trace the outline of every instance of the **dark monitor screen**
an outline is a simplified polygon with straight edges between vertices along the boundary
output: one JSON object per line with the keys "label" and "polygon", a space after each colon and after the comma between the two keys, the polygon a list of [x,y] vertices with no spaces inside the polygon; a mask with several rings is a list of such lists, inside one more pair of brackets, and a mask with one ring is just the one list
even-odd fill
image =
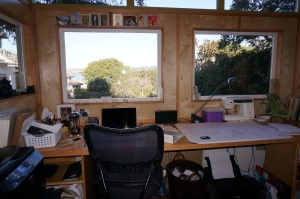
{"label": "dark monitor screen", "polygon": [[107,109],[102,109],[102,126],[108,127],[111,128],[125,129],[128,128],[134,128],[137,126],[136,113],[136,108],[105,108]]}

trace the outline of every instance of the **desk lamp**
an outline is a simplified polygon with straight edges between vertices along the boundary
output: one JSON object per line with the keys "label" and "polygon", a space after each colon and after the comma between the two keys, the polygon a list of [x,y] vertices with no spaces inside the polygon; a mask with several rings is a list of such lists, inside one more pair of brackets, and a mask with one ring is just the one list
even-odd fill
{"label": "desk lamp", "polygon": [[238,79],[235,77],[230,77],[232,78],[228,78],[227,82],[224,82],[220,84],[208,98],[195,112],[191,114],[191,123],[199,123],[203,122],[203,121],[202,117],[198,116],[197,115],[197,114],[211,99],[222,87],[228,84],[235,82]]}

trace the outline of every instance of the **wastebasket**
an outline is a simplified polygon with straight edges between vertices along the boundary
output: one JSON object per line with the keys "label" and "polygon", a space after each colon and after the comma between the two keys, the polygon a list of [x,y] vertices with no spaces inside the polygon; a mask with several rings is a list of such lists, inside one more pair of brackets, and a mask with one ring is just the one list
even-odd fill
{"label": "wastebasket", "polygon": [[[184,156],[181,154],[177,154],[171,162],[167,164],[166,168],[169,188],[170,199],[205,199],[205,183],[204,168],[199,164],[195,162],[189,160],[185,160]],[[185,171],[188,171],[185,173],[192,173],[189,175],[184,175]],[[178,170],[180,174],[175,176],[174,173],[178,174]]]}

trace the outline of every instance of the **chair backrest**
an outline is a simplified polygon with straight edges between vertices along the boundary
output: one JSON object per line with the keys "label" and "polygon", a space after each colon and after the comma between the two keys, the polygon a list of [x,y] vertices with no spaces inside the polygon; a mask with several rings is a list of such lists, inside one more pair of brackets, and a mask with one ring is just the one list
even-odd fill
{"label": "chair backrest", "polygon": [[94,180],[97,190],[103,197],[115,199],[116,198],[128,198],[132,199],[139,198],[148,198],[156,194],[161,185],[162,179],[162,170],[160,165],[162,160],[164,145],[164,138],[162,128],[156,125],[151,125],[127,129],[115,129],[91,124],[84,127],[84,134],[92,161],[94,169]]}

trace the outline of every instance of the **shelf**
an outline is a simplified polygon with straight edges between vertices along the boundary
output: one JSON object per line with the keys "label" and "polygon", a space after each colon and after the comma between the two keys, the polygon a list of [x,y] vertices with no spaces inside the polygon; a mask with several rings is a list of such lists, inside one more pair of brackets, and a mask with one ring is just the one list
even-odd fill
{"label": "shelf", "polygon": [[[71,163],[75,162],[75,158],[73,157],[69,157],[71,158],[60,158],[60,159],[54,158],[49,158],[45,159],[46,164],[57,164],[58,166],[58,168],[56,172],[51,178],[47,178],[46,181],[46,185],[49,186],[67,184],[83,184],[82,174],[79,179],[80,180],[70,181],[62,181],[62,179],[68,167]],[[61,161],[61,159],[63,159],[65,161]]]}

